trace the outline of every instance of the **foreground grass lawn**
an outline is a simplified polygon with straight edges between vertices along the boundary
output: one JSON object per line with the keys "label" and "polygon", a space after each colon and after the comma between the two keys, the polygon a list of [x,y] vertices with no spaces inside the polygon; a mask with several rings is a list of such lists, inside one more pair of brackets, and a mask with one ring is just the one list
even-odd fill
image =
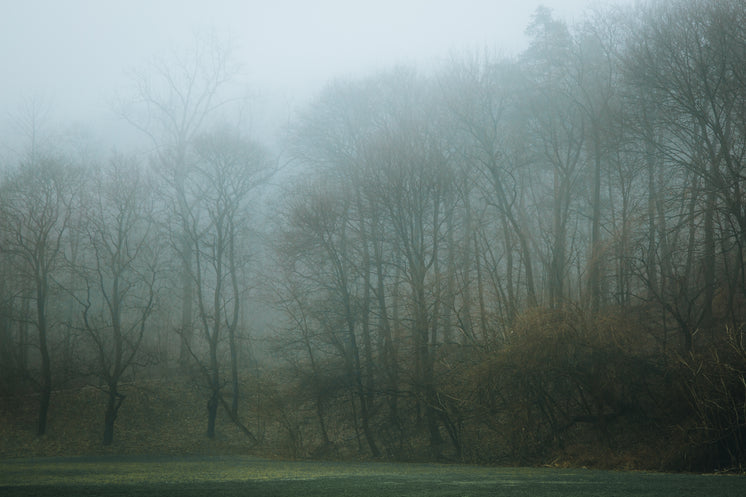
{"label": "foreground grass lawn", "polygon": [[59,458],[0,461],[0,496],[57,496],[62,497],[84,495],[119,496],[288,496],[473,496],[574,496],[690,496],[733,497],[746,495],[746,477],[732,476],[638,473],[538,468],[492,468],[452,465],[418,464],[304,462],[282,462],[246,457],[231,456],[170,458],[144,457]]}

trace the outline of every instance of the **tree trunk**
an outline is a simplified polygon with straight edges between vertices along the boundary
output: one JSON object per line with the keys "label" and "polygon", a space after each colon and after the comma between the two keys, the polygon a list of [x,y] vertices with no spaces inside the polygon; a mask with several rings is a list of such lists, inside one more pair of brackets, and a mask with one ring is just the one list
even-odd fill
{"label": "tree trunk", "polygon": [[217,411],[219,404],[218,396],[220,392],[215,388],[213,388],[210,399],[208,400],[207,407],[208,412],[207,435],[208,439],[215,439],[215,427],[216,423]]}
{"label": "tree trunk", "polygon": [[235,228],[232,217],[229,228],[229,250],[228,254],[229,260],[229,267],[232,291],[234,300],[231,321],[228,326],[231,369],[232,395],[231,411],[233,418],[238,419],[239,388],[238,367],[238,350],[236,342],[236,333],[240,315],[240,304],[241,300],[238,279],[238,269],[236,263],[235,245],[236,241]]}
{"label": "tree trunk", "polygon": [[461,302],[462,310],[459,316],[457,316],[462,332],[462,339],[466,336],[473,338],[474,332],[472,318],[472,295],[471,291],[472,283],[472,268],[477,252],[476,250],[472,251],[472,237],[475,230],[471,219],[472,210],[469,198],[469,192],[464,193],[464,216],[463,223],[464,229],[461,264],[461,269],[463,276],[463,280],[461,292]]}
{"label": "tree trunk", "polygon": [[[382,352],[384,369],[387,381],[388,393],[387,398],[389,410],[389,421],[392,426],[399,427],[400,423],[398,412],[398,363],[387,305],[384,282],[382,250],[377,232],[375,230],[373,234],[376,271],[376,289],[375,293],[378,305],[379,319],[383,341],[383,348]],[[396,292],[394,292],[394,301],[396,298]],[[374,229],[377,224],[373,223]]]}
{"label": "tree trunk", "polygon": [[231,412],[233,417],[238,418],[239,389],[238,368],[237,364],[238,362],[238,357],[235,336],[235,330],[231,327],[229,330],[229,346],[230,350],[231,372],[232,397],[231,402]]}
{"label": "tree trunk", "polygon": [[[360,234],[361,238],[360,242],[363,248],[363,259],[362,263],[363,283],[363,298],[361,303],[362,325],[363,351],[365,359],[365,377],[366,403],[371,406],[374,401],[374,366],[372,344],[370,328],[370,322],[371,280],[370,276],[371,270],[371,262],[369,245],[364,222],[361,218],[360,227]],[[362,203],[360,200],[359,205],[362,209]]]}
{"label": "tree trunk", "polygon": [[109,386],[109,389],[107,399],[107,407],[105,413],[105,417],[103,441],[103,445],[107,446],[111,445],[113,441],[115,421],[118,415],[118,411],[126,397],[118,392],[116,384]]}
{"label": "tree trunk", "polygon": [[552,235],[553,241],[550,268],[550,283],[549,293],[550,305],[553,309],[559,307],[564,298],[564,285],[566,256],[565,252],[566,246],[566,236],[564,218],[564,193],[565,183],[559,172],[555,168],[554,178],[553,221]]}
{"label": "tree trunk", "polygon": [[207,404],[208,415],[207,432],[207,437],[211,439],[215,439],[215,428],[220,392],[220,385],[217,354],[217,340],[217,329],[211,338],[210,349],[210,362],[209,377],[210,397]]}
{"label": "tree trunk", "polygon": [[190,209],[186,200],[185,189],[186,173],[184,163],[184,147],[180,145],[176,162],[175,187],[177,196],[179,213],[182,217],[181,250],[181,275],[182,297],[180,340],[180,350],[179,363],[182,368],[186,368],[191,363],[192,355],[191,346],[194,332],[193,317],[194,284],[192,267],[195,255],[193,242],[190,235],[190,229],[188,222]]}
{"label": "tree trunk", "polygon": [[591,311],[595,313],[599,310],[601,297],[601,235],[600,231],[601,221],[601,202],[600,198],[601,184],[601,149],[600,138],[598,129],[599,125],[595,123],[593,140],[594,138],[593,150],[594,160],[592,194],[592,218],[591,241],[591,256],[589,272],[589,286]]}
{"label": "tree trunk", "polygon": [[716,194],[710,178],[717,174],[717,166],[713,163],[710,174],[705,177],[705,185],[706,193],[705,197],[704,226],[703,281],[704,287],[703,298],[702,321],[705,327],[712,327],[713,305],[716,284],[715,279],[715,233],[714,222],[716,203]]}
{"label": "tree trunk", "polygon": [[185,367],[191,363],[192,356],[190,350],[193,334],[194,333],[192,320],[193,312],[194,287],[191,274],[192,256],[192,244],[185,233],[183,241],[181,267],[182,275],[182,299],[180,341],[180,348],[179,363],[181,367]]}
{"label": "tree trunk", "polygon": [[[484,287],[481,262],[481,253],[479,247],[478,236],[476,230],[472,233],[474,252],[475,269],[477,282],[477,290],[479,309],[480,339],[485,340],[488,335],[487,331],[488,325]],[[471,339],[475,340],[476,338],[472,328],[472,334]]]}
{"label": "tree trunk", "polygon": [[39,336],[39,345],[41,357],[41,376],[40,403],[37,430],[37,435],[41,436],[46,434],[48,412],[50,404],[52,383],[51,376],[51,363],[47,340],[48,331],[47,326],[46,306],[47,296],[47,284],[46,275],[42,275],[37,282],[37,321]]}
{"label": "tree trunk", "polygon": [[370,450],[372,456],[376,458],[380,457],[380,452],[371,431],[369,423],[369,412],[366,392],[363,384],[361,363],[354,332],[354,328],[350,325],[348,330],[352,352],[352,364],[354,379],[361,410],[361,421],[363,433]]}
{"label": "tree trunk", "polygon": [[316,410],[319,423],[319,427],[323,442],[323,446],[329,446],[330,442],[326,426],[323,406],[324,400],[321,394],[316,396]]}
{"label": "tree trunk", "polygon": [[51,372],[49,364],[49,357],[48,353],[43,354],[42,365],[42,373],[40,395],[40,404],[37,429],[37,435],[41,436],[46,434],[48,412],[51,399]]}
{"label": "tree trunk", "polygon": [[656,208],[658,195],[655,178],[657,166],[657,162],[654,155],[655,151],[652,136],[646,143],[646,162],[648,177],[648,197],[647,204],[648,226],[648,239],[646,269],[648,288],[647,294],[649,299],[661,293],[658,283],[658,268],[656,264],[657,234]]}

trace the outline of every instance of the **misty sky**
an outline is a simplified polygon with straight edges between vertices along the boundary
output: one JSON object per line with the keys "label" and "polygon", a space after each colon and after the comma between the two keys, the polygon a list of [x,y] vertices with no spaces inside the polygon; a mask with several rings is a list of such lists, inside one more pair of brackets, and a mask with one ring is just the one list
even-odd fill
{"label": "misty sky", "polygon": [[397,64],[424,65],[446,59],[450,54],[488,49],[511,54],[524,49],[526,42],[523,32],[539,3],[552,8],[558,17],[568,20],[580,17],[583,9],[600,2],[592,0],[379,0],[373,1],[327,0],[0,0],[0,62],[2,69],[0,84],[0,120],[20,111],[22,99],[39,99],[49,103],[57,119],[67,122],[87,122],[111,113],[113,97],[125,89],[129,70],[145,67],[154,56],[162,56],[172,49],[189,47],[194,33],[215,30],[221,37],[232,38],[252,93],[289,109],[306,100],[334,77],[361,76]]}

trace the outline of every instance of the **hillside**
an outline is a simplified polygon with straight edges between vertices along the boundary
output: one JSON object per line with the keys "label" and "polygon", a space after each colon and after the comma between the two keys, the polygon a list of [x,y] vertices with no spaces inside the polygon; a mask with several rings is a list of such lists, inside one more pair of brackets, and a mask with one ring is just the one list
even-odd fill
{"label": "hillside", "polygon": [[116,421],[114,443],[107,448],[101,444],[105,395],[98,389],[90,386],[53,392],[49,417],[48,434],[43,437],[35,436],[35,426],[38,406],[36,394],[3,398],[0,402],[0,458],[71,455],[112,454],[199,454],[249,453],[249,441],[225,415],[219,416],[219,429],[215,441],[205,438],[205,404],[198,391],[183,379],[149,380],[127,385],[123,388],[126,398]]}
{"label": "hillside", "polygon": [[[210,441],[205,435],[206,411],[204,398],[189,378],[176,377],[171,379],[143,380],[125,385],[123,392],[127,396],[116,422],[114,442],[109,448],[101,445],[105,395],[98,389],[90,386],[54,391],[47,435],[42,437],[35,436],[37,396],[32,394],[3,398],[0,402],[0,458],[96,455],[209,455],[246,454],[285,458],[322,458],[354,459],[367,458],[357,450],[354,433],[342,425],[335,428],[337,438],[332,447],[325,447],[314,435],[307,413],[295,411],[292,422],[284,413],[265,406],[263,420],[257,421],[256,409],[249,409],[249,400],[241,407],[247,412],[248,426],[262,441],[259,445],[252,443],[221,409],[218,418],[217,437]],[[499,462],[506,465],[537,464],[564,467],[588,467],[612,469],[672,469],[670,459],[680,441],[673,443],[667,434],[651,432],[641,433],[638,427],[616,426],[613,447],[599,443],[591,431],[581,427],[574,430],[572,437],[562,448],[545,455],[541,460],[509,459],[502,457]],[[423,447],[411,449],[405,458],[410,460],[424,459],[426,441],[422,440]],[[294,425],[296,430],[294,440],[288,427]]]}

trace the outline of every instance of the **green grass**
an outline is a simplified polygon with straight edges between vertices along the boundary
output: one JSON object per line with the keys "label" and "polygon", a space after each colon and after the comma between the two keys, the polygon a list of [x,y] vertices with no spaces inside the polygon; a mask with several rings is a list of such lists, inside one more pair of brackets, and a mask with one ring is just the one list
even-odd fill
{"label": "green grass", "polygon": [[305,462],[283,462],[247,457],[185,457],[181,458],[145,457],[59,458],[0,461],[0,496],[76,496],[80,495],[139,496],[325,496],[383,497],[388,496],[574,496],[703,496],[733,497],[746,495],[746,476],[729,476],[551,469],[547,468],[492,468],[454,465],[419,464]]}

